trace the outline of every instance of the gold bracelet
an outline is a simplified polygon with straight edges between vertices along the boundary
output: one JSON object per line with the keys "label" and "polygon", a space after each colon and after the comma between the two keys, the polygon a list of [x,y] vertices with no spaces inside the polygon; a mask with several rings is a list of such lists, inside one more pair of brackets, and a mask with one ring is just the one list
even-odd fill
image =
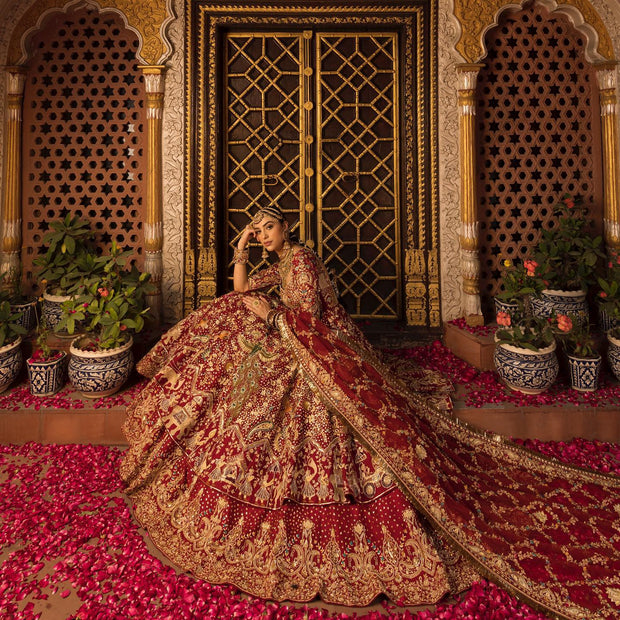
{"label": "gold bracelet", "polygon": [[243,265],[247,263],[249,258],[249,252],[247,248],[241,250],[235,247],[233,258],[233,264],[239,264]]}
{"label": "gold bracelet", "polygon": [[265,320],[266,324],[271,328],[275,328],[277,318],[282,312],[281,310],[276,308],[271,308],[267,313]]}

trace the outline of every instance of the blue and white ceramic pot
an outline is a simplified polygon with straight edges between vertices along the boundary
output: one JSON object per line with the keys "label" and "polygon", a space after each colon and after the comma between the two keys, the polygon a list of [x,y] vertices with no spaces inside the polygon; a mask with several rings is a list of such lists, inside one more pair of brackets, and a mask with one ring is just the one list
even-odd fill
{"label": "blue and white ceramic pot", "polygon": [[70,348],[70,358],[68,371],[69,379],[76,390],[80,391],[85,398],[97,398],[110,395],[118,391],[129,377],[133,366],[133,356],[131,348],[133,344],[132,338],[124,345],[115,349],[92,351],[86,351],[79,348],[79,342],[83,336],[79,336],[72,341]]}
{"label": "blue and white ceramic pot", "polygon": [[618,326],[618,321],[610,316],[603,308],[599,307],[598,311],[599,321],[599,325],[602,332],[605,333],[614,328]]}
{"label": "blue and white ceramic pot", "polygon": [[22,338],[18,337],[16,341],[0,348],[0,392],[4,391],[12,384],[19,374],[23,361],[23,357],[21,349]]}
{"label": "blue and white ceramic pot", "polygon": [[37,299],[21,303],[11,303],[11,311],[20,315],[17,323],[23,327],[26,331],[28,333],[36,327],[37,321],[36,309],[37,303]]}
{"label": "blue and white ceramic pot", "polygon": [[62,317],[62,303],[72,298],[70,296],[62,295],[53,295],[46,293],[43,294],[42,311],[42,317],[49,330],[57,336],[61,338],[75,338],[75,334],[69,334],[65,331],[58,332],[54,328],[60,321]]}
{"label": "blue and white ceramic pot", "polygon": [[579,291],[543,290],[539,298],[533,297],[530,300],[532,313],[535,317],[546,318],[554,314],[575,315],[582,324],[586,324],[589,319],[589,315],[588,306],[586,298],[587,292],[583,290]]}
{"label": "blue and white ceramic pot", "polygon": [[55,359],[48,361],[38,361],[26,360],[31,394],[38,396],[49,396],[55,394],[64,386],[66,379],[67,353],[61,350],[60,356]]}
{"label": "blue and white ceramic pot", "polygon": [[523,348],[501,343],[496,344],[494,355],[494,360],[497,372],[501,379],[510,389],[529,394],[538,394],[549,388],[556,380],[559,370],[559,365],[556,353],[556,343],[554,342],[549,346],[538,351],[533,351]]}
{"label": "blue and white ceramic pot", "polygon": [[620,381],[620,340],[612,336],[608,333],[607,335],[608,345],[608,350],[607,355],[610,367],[615,377]]}
{"label": "blue and white ceramic pot", "polygon": [[601,356],[594,358],[584,358],[567,355],[570,374],[571,387],[577,391],[586,392],[595,391],[598,386],[599,375],[602,362]]}

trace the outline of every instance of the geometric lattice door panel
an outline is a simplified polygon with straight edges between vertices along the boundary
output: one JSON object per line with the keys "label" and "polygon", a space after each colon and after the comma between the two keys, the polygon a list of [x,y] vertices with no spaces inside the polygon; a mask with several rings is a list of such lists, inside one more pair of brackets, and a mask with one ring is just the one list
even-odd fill
{"label": "geometric lattice door panel", "polygon": [[551,14],[537,2],[519,11],[506,13],[498,25],[486,37],[488,54],[478,79],[477,92],[478,195],[480,228],[481,292],[488,308],[491,296],[497,292],[501,258],[524,260],[536,246],[543,229],[553,228],[557,224],[552,207],[566,193],[582,198],[600,231],[602,220],[602,161],[598,88],[595,72],[585,58],[585,37],[573,28],[568,18],[558,13]]}
{"label": "geometric lattice door panel", "polygon": [[338,274],[343,304],[356,317],[370,316],[396,319],[400,307],[401,273],[399,213],[398,92],[398,43],[396,34],[338,34],[318,34],[316,41],[318,92],[317,108],[318,160],[317,180],[318,186],[318,247],[328,268]]}
{"label": "geometric lattice door panel", "polygon": [[398,46],[396,34],[298,32],[266,33],[235,32],[226,34],[224,123],[226,243],[228,266],[232,258],[230,248],[257,207],[275,202],[299,224],[299,235],[311,247],[315,247],[337,280],[343,303],[354,317],[399,318],[401,314],[401,263],[399,219],[398,78]]}
{"label": "geometric lattice door panel", "polygon": [[96,232],[98,247],[105,252],[114,238],[124,249],[133,250],[132,258],[138,266],[142,265],[143,231],[146,157],[144,153],[146,120],[144,105],[145,89],[136,58],[139,42],[136,35],[124,27],[122,20],[117,14],[108,12],[101,14],[91,9],[81,9],[70,13],[56,13],[50,16],[30,41],[31,54],[24,92],[23,153],[23,248],[22,257],[25,283],[33,280],[32,260],[43,251],[43,239],[50,222],[71,213],[89,221]]}

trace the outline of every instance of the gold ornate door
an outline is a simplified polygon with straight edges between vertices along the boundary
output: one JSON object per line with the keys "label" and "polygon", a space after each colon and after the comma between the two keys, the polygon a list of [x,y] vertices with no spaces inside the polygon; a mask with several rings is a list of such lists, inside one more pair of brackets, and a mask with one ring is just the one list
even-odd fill
{"label": "gold ornate door", "polygon": [[[436,94],[436,60],[431,42],[436,42],[436,4],[427,0],[362,2],[354,0],[346,5],[326,0],[318,11],[315,3],[227,2],[194,0],[186,5],[189,36],[186,52],[186,152],[184,280],[183,302],[185,313],[230,288],[231,246],[257,206],[277,201],[307,244],[313,246],[336,277],[344,304],[354,316],[405,322],[410,325],[440,326],[438,245],[439,241]],[[251,251],[252,268],[260,266],[260,249]]]}
{"label": "gold ornate door", "polygon": [[[226,188],[223,195],[226,232],[227,264],[231,259],[230,248],[258,206],[276,202],[298,226],[298,235],[321,256],[337,281],[343,304],[357,318],[398,319],[401,315],[402,264],[400,246],[398,59],[398,38],[396,32],[327,32],[304,30],[293,32],[230,32],[225,38],[222,140]],[[255,267],[260,265],[259,251],[255,251]]]}

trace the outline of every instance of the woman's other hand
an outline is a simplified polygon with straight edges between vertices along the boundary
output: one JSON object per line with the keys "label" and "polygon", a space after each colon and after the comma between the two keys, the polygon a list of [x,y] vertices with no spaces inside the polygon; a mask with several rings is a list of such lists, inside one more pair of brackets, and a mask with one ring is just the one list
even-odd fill
{"label": "woman's other hand", "polygon": [[265,320],[268,312],[272,306],[266,299],[252,295],[244,297],[243,302],[247,308],[256,314],[260,319]]}

